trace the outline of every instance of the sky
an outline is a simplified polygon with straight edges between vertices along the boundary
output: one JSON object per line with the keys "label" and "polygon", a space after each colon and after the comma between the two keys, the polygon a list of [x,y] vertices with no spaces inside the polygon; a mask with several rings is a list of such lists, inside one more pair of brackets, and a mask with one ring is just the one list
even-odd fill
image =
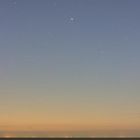
{"label": "sky", "polygon": [[0,136],[13,136],[20,135],[25,136],[30,134],[32,136],[58,136],[60,135],[67,136],[140,136],[140,73],[140,20],[139,16],[140,10],[140,0],[50,0],[0,0]]}

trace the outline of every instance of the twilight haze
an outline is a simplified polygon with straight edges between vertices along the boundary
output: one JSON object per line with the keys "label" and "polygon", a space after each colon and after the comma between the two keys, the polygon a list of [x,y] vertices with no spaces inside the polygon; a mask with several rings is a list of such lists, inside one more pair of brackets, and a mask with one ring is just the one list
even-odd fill
{"label": "twilight haze", "polygon": [[47,136],[110,136],[140,136],[140,44],[140,0],[0,0],[0,136],[15,136],[20,135],[24,136],[28,135]]}

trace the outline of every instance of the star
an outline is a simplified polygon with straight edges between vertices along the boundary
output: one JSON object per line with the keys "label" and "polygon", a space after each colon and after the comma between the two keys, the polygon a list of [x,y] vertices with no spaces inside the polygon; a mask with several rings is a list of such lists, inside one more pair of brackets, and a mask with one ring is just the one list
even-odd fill
{"label": "star", "polygon": [[75,19],[72,17],[70,17],[70,21],[74,21]]}

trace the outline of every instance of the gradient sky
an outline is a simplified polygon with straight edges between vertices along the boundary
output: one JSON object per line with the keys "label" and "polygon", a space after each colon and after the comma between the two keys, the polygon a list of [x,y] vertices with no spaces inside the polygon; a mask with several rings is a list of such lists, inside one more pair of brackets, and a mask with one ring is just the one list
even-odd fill
{"label": "gradient sky", "polygon": [[61,130],[64,132],[69,131],[73,131],[78,135],[89,131],[90,135],[114,135],[119,136],[118,131],[123,135],[130,135],[129,131],[133,129],[131,135],[136,136],[140,134],[140,60],[140,0],[0,0],[0,131],[5,133],[9,131],[24,131],[22,130],[43,132],[46,131],[52,131],[52,135]]}

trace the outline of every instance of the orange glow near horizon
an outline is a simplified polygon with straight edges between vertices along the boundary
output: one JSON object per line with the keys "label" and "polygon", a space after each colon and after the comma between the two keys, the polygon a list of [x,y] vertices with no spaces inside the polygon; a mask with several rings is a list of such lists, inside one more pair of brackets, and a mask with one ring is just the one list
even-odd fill
{"label": "orange glow near horizon", "polygon": [[116,123],[107,122],[109,123],[106,122],[106,123],[101,122],[99,125],[99,123],[93,124],[71,124],[67,123],[63,124],[62,123],[56,124],[29,124],[31,125],[27,124],[19,124],[15,125],[17,124],[12,125],[12,124],[0,126],[0,129],[6,131],[18,131],[16,130],[21,131],[85,131],[89,130],[87,131],[94,130],[115,130],[120,129],[124,130],[127,129],[125,130],[134,129],[140,129],[139,125],[138,124],[130,123],[131,124],[125,123],[127,124],[123,123],[124,124],[118,123],[118,125],[116,121]]}

